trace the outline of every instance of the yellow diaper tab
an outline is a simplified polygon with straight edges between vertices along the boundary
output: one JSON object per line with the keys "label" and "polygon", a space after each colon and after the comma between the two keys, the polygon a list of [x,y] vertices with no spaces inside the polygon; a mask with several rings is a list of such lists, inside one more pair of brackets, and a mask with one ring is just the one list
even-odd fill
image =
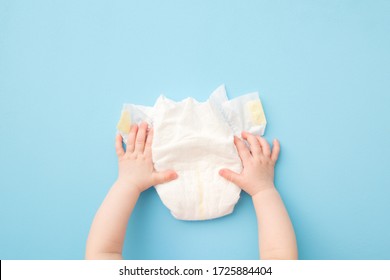
{"label": "yellow diaper tab", "polygon": [[247,102],[248,110],[250,113],[253,124],[256,125],[265,124],[266,122],[265,114],[264,113],[261,102],[260,100],[255,100]]}
{"label": "yellow diaper tab", "polygon": [[127,111],[123,111],[121,115],[121,117],[117,125],[117,129],[122,132],[126,134],[128,134],[130,131],[131,121],[131,117],[129,112]]}

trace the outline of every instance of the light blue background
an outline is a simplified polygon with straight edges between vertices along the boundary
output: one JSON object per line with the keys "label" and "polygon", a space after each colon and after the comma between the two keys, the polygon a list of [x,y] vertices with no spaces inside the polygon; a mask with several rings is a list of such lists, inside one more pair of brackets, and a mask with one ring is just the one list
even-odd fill
{"label": "light blue background", "polygon": [[[390,259],[390,174],[389,170],[390,116],[390,1],[384,1],[152,1],[28,1],[0,0],[0,9],[0,259],[80,259],[84,258],[85,242],[93,216],[116,177],[117,167],[114,145],[115,128],[123,102],[151,105],[161,93],[177,101],[192,96],[203,102],[218,85],[225,83],[231,98],[258,89],[268,120],[266,137],[269,141],[276,137],[281,140],[282,150],[276,170],[276,184],[286,204],[296,231],[300,259]],[[134,259],[258,259],[257,226],[253,207],[247,194],[242,196],[233,214],[224,218],[203,222],[187,222],[175,220],[159,199],[153,188],[142,194],[129,224],[123,257]]]}

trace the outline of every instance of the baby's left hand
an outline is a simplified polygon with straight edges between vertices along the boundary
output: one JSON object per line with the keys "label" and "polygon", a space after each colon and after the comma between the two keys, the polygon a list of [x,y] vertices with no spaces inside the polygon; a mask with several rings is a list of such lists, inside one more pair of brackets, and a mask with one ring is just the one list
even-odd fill
{"label": "baby's left hand", "polygon": [[128,136],[126,151],[124,151],[122,144],[122,137],[119,133],[116,137],[116,151],[118,158],[118,163],[119,169],[117,181],[123,183],[126,187],[133,188],[139,192],[144,191],[152,186],[168,182],[177,178],[178,176],[176,172],[172,170],[170,170],[159,172],[155,171],[152,160],[152,149],[151,151],[153,136],[153,129],[148,130],[148,126],[146,123],[142,123],[138,128],[138,125],[133,125]]}
{"label": "baby's left hand", "polygon": [[247,132],[242,132],[242,136],[249,144],[249,149],[242,140],[237,137],[234,137],[234,142],[243,165],[243,168],[240,174],[228,169],[221,169],[219,174],[226,179],[234,183],[246,192],[253,197],[255,195],[266,189],[274,189],[274,168],[280,152],[280,145],[276,138],[273,142],[273,147],[271,151],[270,146],[266,140],[259,136],[255,136]]}

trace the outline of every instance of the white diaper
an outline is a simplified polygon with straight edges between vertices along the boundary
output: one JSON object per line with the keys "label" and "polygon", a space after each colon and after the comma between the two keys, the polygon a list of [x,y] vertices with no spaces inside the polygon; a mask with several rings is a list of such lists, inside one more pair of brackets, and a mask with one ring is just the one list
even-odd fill
{"label": "white diaper", "polygon": [[178,173],[179,177],[173,181],[155,186],[158,194],[165,206],[169,208],[175,218],[183,220],[203,220],[217,218],[231,213],[239,198],[240,190],[237,186],[221,177],[218,172],[223,168],[227,168],[239,173],[243,167],[233,142],[233,135],[240,137],[242,131],[248,131],[254,134],[263,135],[266,125],[266,120],[260,100],[257,93],[250,93],[231,100],[227,99],[225,88],[222,84],[211,95],[207,102],[199,102],[190,97],[179,102],[173,101],[163,96],[159,97],[153,107],[148,107],[130,104],[124,104],[121,118],[118,124],[118,130],[126,143],[131,123],[138,124],[143,121],[148,122],[154,129],[154,136],[152,148],[154,166],[157,171],[172,169]]}

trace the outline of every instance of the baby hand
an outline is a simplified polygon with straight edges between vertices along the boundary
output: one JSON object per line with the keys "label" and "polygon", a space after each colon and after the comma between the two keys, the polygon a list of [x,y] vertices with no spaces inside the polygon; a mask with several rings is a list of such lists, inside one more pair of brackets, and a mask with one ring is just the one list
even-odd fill
{"label": "baby hand", "polygon": [[146,123],[142,123],[138,128],[138,125],[133,125],[129,133],[125,152],[122,145],[122,137],[119,133],[116,137],[116,151],[118,158],[118,163],[119,169],[117,182],[118,180],[125,185],[138,191],[141,192],[157,184],[161,184],[176,179],[178,175],[175,171],[170,170],[159,172],[155,171],[152,160],[152,149],[153,129],[148,130],[148,126]]}
{"label": "baby hand", "polygon": [[234,141],[243,165],[243,169],[240,175],[228,169],[221,169],[219,174],[226,179],[234,183],[250,195],[252,196],[266,189],[274,188],[274,167],[279,155],[280,145],[276,138],[273,142],[273,147],[272,151],[267,141],[263,138],[246,132],[242,132],[242,138],[246,140],[249,143],[250,147],[249,149],[242,140],[237,137],[234,137]]}

